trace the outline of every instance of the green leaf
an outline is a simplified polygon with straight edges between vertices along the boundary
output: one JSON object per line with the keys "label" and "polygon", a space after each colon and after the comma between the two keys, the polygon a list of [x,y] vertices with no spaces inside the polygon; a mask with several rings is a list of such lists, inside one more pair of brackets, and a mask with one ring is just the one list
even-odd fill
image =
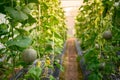
{"label": "green leaf", "polygon": [[91,73],[93,74],[90,74],[89,79],[90,80],[101,80],[99,75],[95,73]]}
{"label": "green leaf", "polygon": [[32,42],[32,41],[29,37],[25,36],[17,36],[16,38],[8,41],[7,44],[8,47],[11,47],[14,46],[12,47],[16,46],[22,48],[26,48],[30,46]]}
{"label": "green leaf", "polygon": [[[90,62],[93,61],[94,60],[95,62],[97,55],[94,53],[96,53],[92,47],[91,49],[89,49],[86,53],[85,55],[84,53],[84,57],[86,62]],[[91,59],[92,57],[92,60]]]}
{"label": "green leaf", "polygon": [[24,6],[22,9],[23,12],[27,14],[30,14],[30,10],[31,11],[28,6]]}
{"label": "green leaf", "polygon": [[60,46],[56,47],[55,48],[55,52],[56,54],[60,54],[62,50]]}
{"label": "green leaf", "polygon": [[88,2],[88,0],[84,0],[84,4],[86,2]]}
{"label": "green leaf", "polygon": [[36,22],[36,19],[34,18],[30,15],[28,15],[28,19],[22,23],[24,24],[29,23],[31,25]]}
{"label": "green leaf", "polygon": [[39,1],[37,0],[25,0],[25,2],[26,4],[31,3],[39,3]]}
{"label": "green leaf", "polygon": [[40,4],[42,9],[45,10],[49,9],[48,8],[48,6],[45,2],[41,2]]}
{"label": "green leaf", "polygon": [[50,20],[54,23],[52,24],[57,25],[59,22],[58,17],[57,19],[56,15],[50,15]]}
{"label": "green leaf", "polygon": [[50,80],[56,80],[51,74],[50,76]]}
{"label": "green leaf", "polygon": [[61,33],[54,31],[54,36],[57,38],[62,38],[62,35],[59,34]]}
{"label": "green leaf", "polygon": [[42,69],[39,67],[34,67],[30,68],[30,69],[26,75],[25,74],[26,78],[30,79],[28,78],[32,78],[34,80],[39,80],[40,76],[42,72]]}
{"label": "green leaf", "polygon": [[64,71],[64,67],[60,64],[57,62],[55,62],[56,65],[60,70],[61,71],[63,72]]}
{"label": "green leaf", "polygon": [[[18,19],[19,21],[23,21],[28,19],[28,16],[24,12],[20,11],[18,13],[19,13],[17,17],[18,17]],[[19,17],[18,16],[19,16]]]}
{"label": "green leaf", "polygon": [[15,10],[14,8],[10,7],[5,7],[5,11],[9,13],[7,14],[11,15],[9,16],[16,20],[21,22],[27,20],[28,18],[27,14],[23,13],[25,12]]}
{"label": "green leaf", "polygon": [[28,33],[25,29],[15,28],[21,35],[28,35]]}
{"label": "green leaf", "polygon": [[8,32],[8,28],[6,24],[0,24],[0,38],[2,35],[6,35]]}

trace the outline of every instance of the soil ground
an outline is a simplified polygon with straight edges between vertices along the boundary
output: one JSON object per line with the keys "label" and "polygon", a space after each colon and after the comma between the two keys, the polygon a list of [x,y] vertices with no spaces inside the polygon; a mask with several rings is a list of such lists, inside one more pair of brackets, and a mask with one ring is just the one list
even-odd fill
{"label": "soil ground", "polygon": [[60,80],[83,80],[82,72],[80,68],[80,64],[77,60],[77,51],[75,45],[75,38],[71,38],[67,40],[67,44],[65,53],[64,54],[62,59],[63,61],[62,66],[63,64],[64,70],[63,72],[60,72]]}

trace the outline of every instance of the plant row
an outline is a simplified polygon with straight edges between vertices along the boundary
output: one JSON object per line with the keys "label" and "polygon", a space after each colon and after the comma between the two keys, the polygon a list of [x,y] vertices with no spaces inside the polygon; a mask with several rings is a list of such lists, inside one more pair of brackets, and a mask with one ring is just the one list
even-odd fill
{"label": "plant row", "polygon": [[[66,33],[67,27],[66,29],[65,21],[64,12],[60,5],[60,1],[58,0],[2,0],[0,3],[0,13],[1,17],[0,28],[0,67],[0,79],[5,80],[7,80],[13,76],[22,68],[28,68],[29,65],[37,59],[40,60],[36,63],[38,67],[35,67],[27,71],[29,72],[21,78],[23,79],[27,79],[30,78],[36,80],[42,79],[41,78],[42,76],[50,78],[48,77],[54,78],[49,75],[48,76],[48,72],[43,75],[43,71],[49,70],[50,69],[53,73],[54,69],[54,64],[60,66],[58,63],[60,62],[59,61],[56,63],[53,63],[61,58],[58,57],[62,50],[64,42],[66,38]],[[44,69],[42,69],[42,61],[44,61]]]}
{"label": "plant row", "polygon": [[78,16],[77,14],[75,27],[76,31],[76,36],[80,42],[81,43],[81,47],[83,51],[83,59],[82,64],[86,66],[86,70],[85,75],[86,76],[88,80],[115,80],[119,77],[120,78],[120,57],[120,23],[119,25],[120,19],[119,13],[120,11],[120,5],[119,1],[109,0],[84,0],[84,2],[82,6],[79,9]]}

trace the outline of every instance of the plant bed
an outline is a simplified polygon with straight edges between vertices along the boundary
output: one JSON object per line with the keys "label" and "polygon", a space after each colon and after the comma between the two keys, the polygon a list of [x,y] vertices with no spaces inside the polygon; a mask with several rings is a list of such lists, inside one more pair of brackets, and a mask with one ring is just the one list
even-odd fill
{"label": "plant bed", "polygon": [[83,56],[84,55],[80,47],[80,43],[76,40],[75,41],[76,47],[79,58],[79,61],[80,67],[82,71],[83,76],[83,80],[88,80],[88,75],[89,77],[90,72],[91,71],[87,70],[87,65],[85,64],[85,60]]}
{"label": "plant bed", "polygon": [[54,66],[53,74],[52,74],[55,79],[58,80],[59,80],[60,74],[63,70],[63,65],[62,67],[63,61],[63,59],[62,58],[65,53],[66,47],[66,43],[65,41],[64,46],[62,52],[62,53],[56,56],[54,62],[53,66]]}
{"label": "plant bed", "polygon": [[8,80],[15,80],[16,78],[16,80],[20,78],[24,77],[24,76],[28,71],[28,69],[27,68],[23,68],[21,69],[13,76]]}

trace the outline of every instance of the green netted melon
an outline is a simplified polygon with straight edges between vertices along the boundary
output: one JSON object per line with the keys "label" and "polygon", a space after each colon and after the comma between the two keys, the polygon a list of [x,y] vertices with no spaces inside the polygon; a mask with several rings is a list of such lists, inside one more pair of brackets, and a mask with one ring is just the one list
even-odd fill
{"label": "green netted melon", "polygon": [[112,37],[112,33],[109,29],[109,31],[105,31],[103,34],[103,38],[107,40],[111,39]]}
{"label": "green netted melon", "polygon": [[22,56],[23,60],[27,63],[30,63],[34,61],[37,57],[37,53],[36,50],[32,49],[26,49],[22,52]]}

